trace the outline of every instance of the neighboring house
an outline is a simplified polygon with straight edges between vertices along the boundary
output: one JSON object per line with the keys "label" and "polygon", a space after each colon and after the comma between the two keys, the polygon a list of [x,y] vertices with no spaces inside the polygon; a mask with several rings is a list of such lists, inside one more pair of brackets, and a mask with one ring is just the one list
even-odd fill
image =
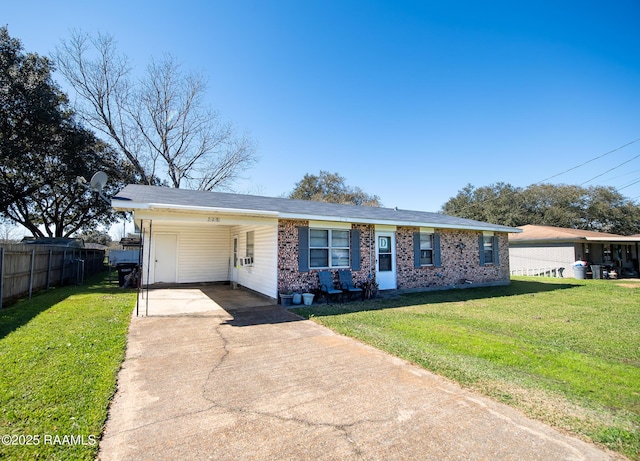
{"label": "neighboring house", "polygon": [[586,261],[589,275],[591,265],[603,266],[607,270],[615,270],[618,276],[638,276],[638,247],[640,243],[640,236],[627,236],[582,230],[533,225],[521,226],[522,232],[515,234],[509,234],[509,248],[511,273],[518,275],[536,275],[556,270],[562,268],[565,277],[574,277],[573,265],[577,261]]}
{"label": "neighboring house", "polygon": [[519,229],[434,213],[233,194],[197,191],[130,184],[112,199],[112,205],[117,211],[133,211],[135,224],[142,234],[143,284],[231,281],[273,298],[278,298],[278,293],[291,290],[310,291],[318,288],[318,271],[331,271],[337,281],[337,269],[350,269],[357,283],[375,277],[380,289],[430,289],[468,285],[501,285],[510,283],[508,233]]}

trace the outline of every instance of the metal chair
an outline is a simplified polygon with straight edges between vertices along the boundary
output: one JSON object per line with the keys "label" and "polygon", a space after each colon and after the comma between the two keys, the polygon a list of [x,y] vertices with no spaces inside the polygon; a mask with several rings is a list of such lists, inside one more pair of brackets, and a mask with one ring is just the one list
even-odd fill
{"label": "metal chair", "polygon": [[349,294],[349,300],[354,294],[359,293],[364,301],[364,292],[362,288],[356,287],[353,283],[353,279],[352,274],[350,270],[338,270],[340,284],[342,291]]}
{"label": "metal chair", "polygon": [[331,272],[327,271],[318,272],[319,281],[320,285],[320,292],[325,296],[327,304],[329,303],[329,298],[333,295],[341,295],[341,302],[345,301],[344,300],[344,294],[342,290],[336,289],[333,280]]}

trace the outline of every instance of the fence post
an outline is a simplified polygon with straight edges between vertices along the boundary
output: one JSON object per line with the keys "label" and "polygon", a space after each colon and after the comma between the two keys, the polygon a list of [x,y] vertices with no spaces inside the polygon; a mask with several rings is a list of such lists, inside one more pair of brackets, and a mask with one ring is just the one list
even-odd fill
{"label": "fence post", "polygon": [[63,255],[62,266],[61,275],[60,286],[64,286],[65,277],[65,273],[67,249],[63,250]]}
{"label": "fence post", "polygon": [[49,250],[48,261],[47,277],[46,290],[50,289],[51,278],[52,260],[52,256],[53,250],[51,249]]}
{"label": "fence post", "polygon": [[0,309],[2,309],[3,304],[3,291],[4,269],[4,248],[0,246]]}
{"label": "fence post", "polygon": [[33,248],[31,254],[30,272],[29,279],[29,299],[33,298],[32,297],[33,285],[34,270],[35,260],[35,248]]}

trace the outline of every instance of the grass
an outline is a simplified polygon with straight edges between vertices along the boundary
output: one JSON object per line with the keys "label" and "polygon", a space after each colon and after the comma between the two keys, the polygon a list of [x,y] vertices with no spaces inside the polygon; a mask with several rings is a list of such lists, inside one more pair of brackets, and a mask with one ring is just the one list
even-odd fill
{"label": "grass", "polygon": [[115,391],[117,373],[124,356],[127,330],[135,300],[135,292],[124,292],[101,275],[85,282],[84,286],[71,286],[53,289],[36,295],[30,300],[26,299],[0,311],[0,459],[90,460],[95,458],[110,401]]}
{"label": "grass", "polygon": [[530,416],[636,459],[640,458],[640,283],[627,281],[546,279],[515,277],[510,286],[407,294],[398,297],[362,302],[304,307],[295,311],[338,332],[355,338],[410,361],[522,410]]}

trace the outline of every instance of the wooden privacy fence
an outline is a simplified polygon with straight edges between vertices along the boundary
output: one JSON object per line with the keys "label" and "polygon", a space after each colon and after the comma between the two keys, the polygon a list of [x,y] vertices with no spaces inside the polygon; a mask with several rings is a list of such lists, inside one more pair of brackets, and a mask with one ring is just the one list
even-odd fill
{"label": "wooden privacy fence", "polygon": [[32,293],[41,289],[68,284],[82,284],[85,277],[104,270],[105,250],[32,245],[10,244],[0,246],[0,309],[5,302],[27,296],[31,297]]}

